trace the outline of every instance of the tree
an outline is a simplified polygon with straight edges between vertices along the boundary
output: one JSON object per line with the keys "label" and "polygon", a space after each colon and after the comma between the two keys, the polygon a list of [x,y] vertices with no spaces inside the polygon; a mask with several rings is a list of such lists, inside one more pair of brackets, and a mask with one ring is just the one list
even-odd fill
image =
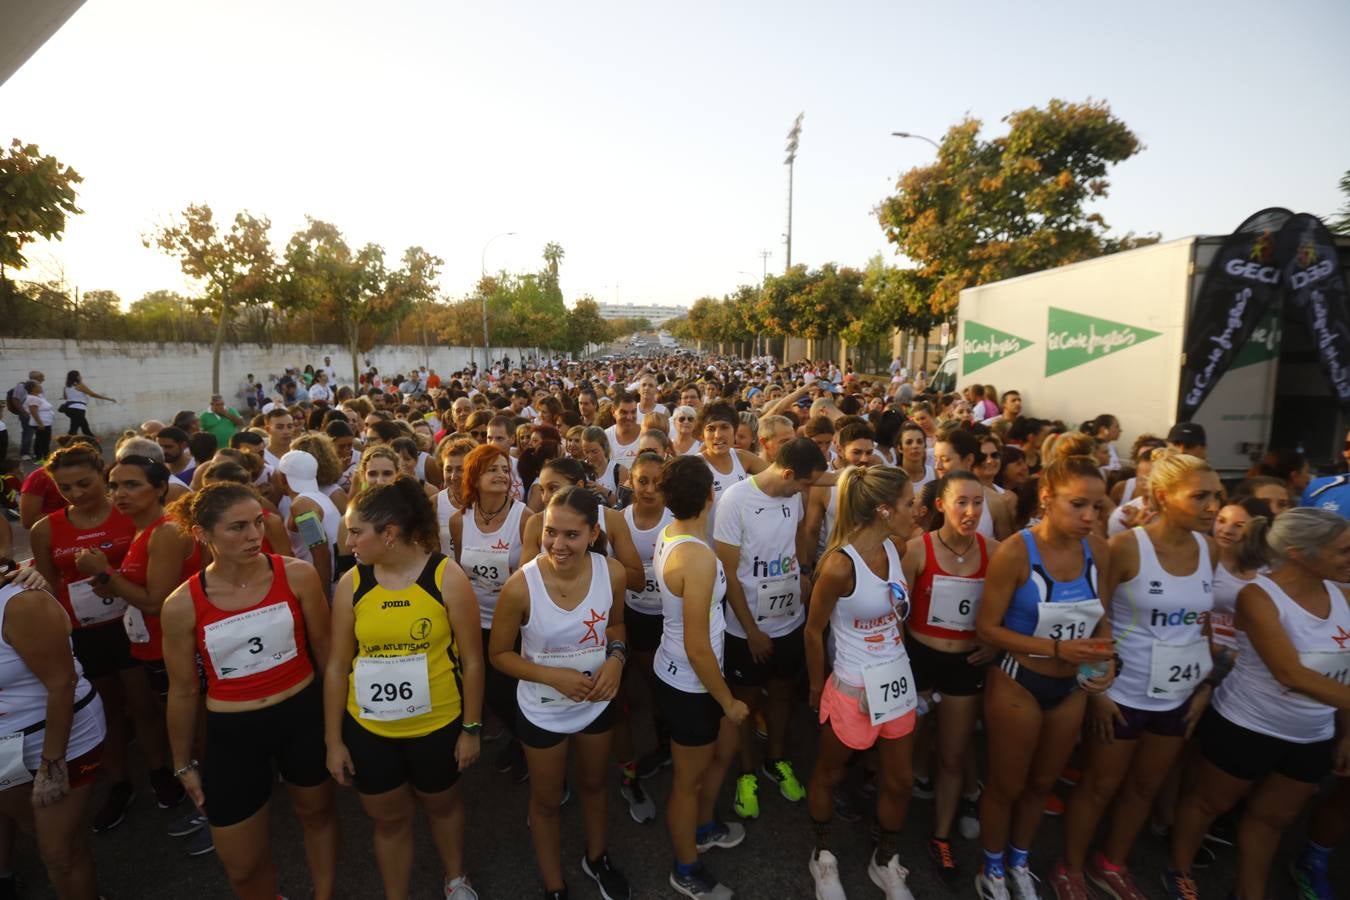
{"label": "tree", "polygon": [[68,216],[83,212],[76,205],[75,185],[83,180],[75,170],[49,155],[42,155],[37,145],[24,143],[16,138],[6,152],[0,154],[0,255],[0,284],[4,283],[4,268],[23,269],[27,263],[23,248],[37,239],[57,240],[63,234]]}
{"label": "tree", "polygon": [[1029,107],[1004,117],[1009,133],[986,141],[980,137],[981,121],[969,117],[948,130],[935,163],[913,169],[899,177],[896,194],[883,200],[877,211],[881,226],[898,251],[917,263],[919,274],[932,283],[931,308],[942,317],[952,313],[962,288],[1061,265],[1157,240],[1156,236],[1109,239],[1101,215],[1087,212],[1087,204],[1108,194],[1107,170],[1143,149],[1137,137],[1101,102],[1072,103],[1054,99],[1045,108]]}
{"label": "tree", "polygon": [[1350,169],[1341,178],[1339,182],[1339,188],[1346,198],[1339,210],[1332,216],[1327,224],[1331,231],[1338,234],[1350,235]]}
{"label": "tree", "polygon": [[586,296],[579,300],[569,312],[567,319],[567,350],[578,353],[584,351],[588,344],[605,344],[611,337],[610,325],[600,316],[598,304],[592,297]]}
{"label": "tree", "polygon": [[557,242],[548,242],[543,249],[543,256],[546,262],[547,270],[552,282],[555,286],[559,284],[559,273],[560,263],[565,255],[564,249]]}
{"label": "tree", "polygon": [[220,393],[220,357],[222,345],[231,319],[238,308],[268,303],[276,298],[277,265],[270,242],[270,221],[244,212],[238,212],[227,234],[218,229],[209,204],[193,205],[185,208],[181,219],[160,227],[142,239],[146,248],[155,247],[178,259],[182,273],[205,284],[200,306],[214,316],[216,328],[212,351],[212,391]]}
{"label": "tree", "polygon": [[[86,324],[97,328],[102,335],[107,336],[110,328],[115,328],[117,323],[122,317],[120,296],[115,292],[110,290],[90,290],[80,296],[76,312],[82,325]],[[86,337],[90,336],[90,332],[85,332]]]}

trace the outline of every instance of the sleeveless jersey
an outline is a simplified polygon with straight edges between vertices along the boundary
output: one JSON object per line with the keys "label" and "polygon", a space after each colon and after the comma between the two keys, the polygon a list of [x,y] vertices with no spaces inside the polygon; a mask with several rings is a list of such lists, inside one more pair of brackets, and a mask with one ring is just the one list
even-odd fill
{"label": "sleeveless jersey", "polygon": [[432,554],[414,584],[396,591],[378,584],[372,566],[358,564],[353,573],[353,607],[357,648],[349,680],[347,712],[368,731],[384,737],[401,738],[421,737],[448,725],[462,714],[460,665],[458,659],[457,636],[453,633],[441,591],[442,576],[448,559],[440,554]]}
{"label": "sleeveless jersey", "polygon": [[1217,645],[1234,650],[1239,646],[1235,626],[1235,608],[1237,596],[1241,589],[1252,582],[1242,579],[1232,572],[1220,561],[1215,568],[1213,584],[1213,607],[1209,618],[1212,638]]}
{"label": "sleeveless jersey", "polygon": [[[528,620],[521,626],[521,655],[527,661],[538,665],[574,669],[594,677],[604,663],[607,645],[606,631],[613,602],[607,557],[590,551],[587,555],[591,573],[589,589],[574,609],[568,610],[559,607],[549,594],[537,558],[522,565],[529,594]],[[521,680],[517,685],[517,700],[520,713],[539,728],[558,734],[571,734],[581,731],[604,712],[608,702],[573,701],[546,684]]]}
{"label": "sleeveless jersey", "polygon": [[1030,577],[1016,588],[1004,618],[1005,627],[1025,635],[1058,640],[1081,639],[1091,636],[1104,611],[1097,592],[1097,571],[1088,540],[1081,539],[1084,562],[1083,570],[1075,579],[1063,582],[1055,581],[1044,567],[1034,534],[1028,527],[1020,533],[1028,552],[1030,567]]}
{"label": "sleeveless jersey", "polygon": [[66,508],[47,515],[50,537],[50,557],[58,575],[56,597],[71,619],[72,627],[79,628],[110,624],[120,620],[126,608],[125,601],[117,597],[102,598],[93,591],[94,579],[79,572],[75,564],[76,553],[81,550],[101,550],[112,567],[120,566],[135,535],[135,526],[130,518],[111,506],[107,517],[98,525],[83,530],[70,522]]}
{"label": "sleeveless jersey", "polygon": [[611,455],[609,461],[611,465],[617,463],[629,468],[637,455],[637,447],[640,442],[641,430],[639,428],[638,434],[631,443],[622,443],[618,437],[617,425],[612,425],[605,429],[611,448]]}
{"label": "sleeveless jersey", "polygon": [[734,450],[729,453],[731,464],[731,471],[725,474],[719,471],[705,455],[704,460],[713,476],[714,506],[718,504],[724,495],[726,489],[732,485],[745,480],[747,476],[738,454]]}
{"label": "sleeveless jersey", "polygon": [[436,494],[435,499],[440,549],[445,556],[453,557],[454,553],[453,538],[449,529],[449,520],[456,508],[450,495],[449,489],[444,489]]}
{"label": "sleeveless jersey", "polygon": [[1142,527],[1132,529],[1139,552],[1139,573],[1133,578],[1116,586],[1110,605],[1112,631],[1122,667],[1107,692],[1112,701],[1135,709],[1162,711],[1178,708],[1204,680],[1212,669],[1212,657],[1203,629],[1213,602],[1213,570],[1208,546],[1202,534],[1193,534],[1199,549],[1196,569],[1186,576],[1177,576],[1164,571],[1150,537]]}
{"label": "sleeveless jersey", "polygon": [[308,651],[303,610],[287,579],[284,558],[269,554],[272,580],[266,595],[254,605],[236,610],[224,610],[212,603],[207,592],[205,570],[187,580],[196,618],[196,642],[207,680],[207,697],[223,701],[259,700],[282,692],[298,684],[314,672]]}
{"label": "sleeveless jersey", "polygon": [[[298,494],[297,498],[308,498],[319,506],[322,512],[322,520],[328,545],[335,558],[337,553],[339,529],[341,514],[330,498],[321,491]],[[286,528],[290,538],[294,556],[307,562],[313,563],[313,555],[306,541],[299,532]],[[284,522],[289,519],[291,506],[293,502],[290,497],[283,497],[278,507]]]}
{"label": "sleeveless jersey", "polygon": [[[144,661],[163,660],[161,623],[158,615],[147,615],[135,606],[128,605],[123,616],[123,624],[130,642],[130,653],[134,658]],[[137,536],[129,546],[119,569],[121,575],[136,584],[145,587],[148,579],[148,553],[151,536],[159,527],[174,527],[170,516],[163,515]],[[202,550],[200,545],[194,543],[192,551],[182,564],[178,582],[179,586],[202,568]]]}
{"label": "sleeveless jersey", "polygon": [[663,529],[673,521],[673,516],[668,509],[663,508],[661,517],[655,526],[649,529],[641,529],[637,526],[634,515],[635,506],[629,505],[623,513],[644,571],[644,589],[640,592],[626,591],[626,605],[637,612],[649,615],[660,615],[662,611],[662,597],[654,575],[654,559],[656,544]]}
{"label": "sleeveless jersey", "polygon": [[907,623],[911,631],[937,638],[956,640],[969,640],[975,637],[975,621],[988,567],[988,555],[984,535],[978,533],[974,536],[980,559],[979,569],[971,575],[954,575],[943,570],[937,560],[933,545],[933,533],[927,532],[922,535],[925,555],[924,569],[913,586],[913,609]]}
{"label": "sleeveless jersey", "polygon": [[[662,601],[663,621],[661,638],[654,659],[653,666],[655,675],[669,686],[688,693],[707,693],[707,688],[703,685],[689,660],[684,643],[685,628],[683,598],[671,593],[664,576],[665,563],[674,549],[684,542],[705,543],[692,535],[668,536],[664,527],[658,537],[654,555],[654,572]],[[716,560],[717,575],[714,584],[707,625],[711,644],[719,669],[723,667],[726,623],[725,612],[726,577],[722,564]],[[702,622],[694,622],[692,627],[702,627]]]}
{"label": "sleeveless jersey", "polygon": [[981,513],[979,522],[977,526],[977,533],[989,539],[996,539],[988,495],[987,493],[981,506]]}
{"label": "sleeveless jersey", "polygon": [[838,680],[852,687],[863,687],[863,669],[876,663],[884,663],[906,655],[901,622],[897,618],[890,582],[904,586],[900,555],[891,541],[887,540],[883,542],[888,562],[888,574],[885,580],[877,576],[850,543],[842,548],[852,561],[854,572],[854,589],[849,595],[839,598],[831,614],[830,624],[835,648],[833,671]]}
{"label": "sleeveless jersey", "polygon": [[476,517],[472,508],[464,509],[462,532],[463,546],[460,550],[461,565],[472,585],[479,607],[481,628],[487,630],[491,628],[493,615],[500,592],[511,572],[520,566],[521,536],[520,520],[526,509],[525,504],[513,500],[511,507],[501,525],[493,532],[484,534],[476,524]]}
{"label": "sleeveless jersey", "polygon": [[[1239,652],[1232,671],[1221,683],[1214,696],[1214,706],[1226,719],[1246,729],[1294,743],[1311,743],[1331,739],[1335,733],[1335,708],[1284,687],[1277,682],[1253,646],[1246,632],[1238,631]],[[1303,665],[1345,685],[1350,684],[1350,609],[1340,588],[1334,582],[1324,581],[1330,600],[1330,614],[1324,619],[1318,618],[1297,603],[1280,587],[1266,576],[1258,574],[1252,582],[1264,591],[1275,606],[1281,626]]]}

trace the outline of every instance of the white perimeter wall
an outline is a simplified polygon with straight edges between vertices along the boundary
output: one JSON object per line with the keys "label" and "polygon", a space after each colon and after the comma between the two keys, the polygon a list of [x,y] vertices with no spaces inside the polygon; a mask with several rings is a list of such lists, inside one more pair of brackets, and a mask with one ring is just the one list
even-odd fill
{"label": "white perimeter wall", "polygon": [[[59,405],[66,372],[77,369],[91,388],[120,402],[90,401],[90,424],[98,435],[116,433],[152,418],[167,421],[181,409],[206,410],[211,393],[211,346],[206,344],[136,343],[0,338],[0,391],[7,391],[34,369],[45,373],[45,394],[55,407]],[[339,384],[351,384],[351,361],[347,349],[333,345],[244,345],[223,346],[221,358],[221,391],[228,404],[239,407],[238,392],[248,372],[269,388],[287,366],[321,365],[324,356],[332,357]],[[469,364],[476,350],[458,347],[383,346],[361,355],[361,364],[368,357],[382,375],[390,376],[424,364],[444,376]],[[18,419],[5,411],[5,424],[11,429],[10,452],[18,453]],[[536,351],[493,347],[494,359],[506,355],[515,361]],[[53,432],[64,433],[70,425],[66,417],[57,414]],[[476,351],[480,363],[483,350]]]}

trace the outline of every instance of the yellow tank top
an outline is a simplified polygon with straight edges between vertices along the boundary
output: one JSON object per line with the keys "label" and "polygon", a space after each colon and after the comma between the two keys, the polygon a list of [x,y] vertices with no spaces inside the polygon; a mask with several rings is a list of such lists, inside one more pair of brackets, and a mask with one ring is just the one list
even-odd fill
{"label": "yellow tank top", "polygon": [[416,582],[403,590],[390,590],[379,584],[370,565],[359,565],[354,569],[353,602],[357,651],[349,677],[348,712],[356,721],[373,734],[396,738],[420,737],[446,726],[461,715],[461,677],[457,646],[440,588],[447,557],[433,553]]}

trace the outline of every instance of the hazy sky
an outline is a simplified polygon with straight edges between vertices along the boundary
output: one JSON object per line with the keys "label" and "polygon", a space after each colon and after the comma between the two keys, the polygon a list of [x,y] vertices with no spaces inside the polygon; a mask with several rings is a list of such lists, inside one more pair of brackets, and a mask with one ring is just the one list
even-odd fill
{"label": "hazy sky", "polygon": [[786,201],[784,136],[797,112],[806,111],[797,171],[793,260],[861,265],[878,250],[891,256],[872,211],[901,171],[931,159],[932,147],[887,136],[901,129],[937,138],[968,111],[997,131],[1006,112],[1055,98],[1104,98],[1147,147],[1113,172],[1110,198],[1098,207],[1115,231],[1160,231],[1165,238],[1226,231],[1266,204],[1327,215],[1342,202],[1335,185],[1349,165],[1350,2],[1319,2],[932,2],[601,3],[260,0],[90,0],[0,91],[0,138],[35,142],[81,171],[81,206],[62,243],[33,249],[34,275],[47,278],[60,267],[80,289],[115,289],[128,302],[155,288],[188,289],[173,260],[141,246],[140,235],[193,201],[230,216],[241,208],[270,217],[279,248],[308,214],[337,223],[352,243],[379,242],[394,256],[416,243],[445,258],[442,286],[454,297],[472,289],[485,241],[504,230],[520,232],[491,245],[487,268],[536,269],[547,240],[565,247],[561,281],[569,302],[586,292],[604,301],[683,303],[757,280],[764,248],[772,271],[783,268]]}

